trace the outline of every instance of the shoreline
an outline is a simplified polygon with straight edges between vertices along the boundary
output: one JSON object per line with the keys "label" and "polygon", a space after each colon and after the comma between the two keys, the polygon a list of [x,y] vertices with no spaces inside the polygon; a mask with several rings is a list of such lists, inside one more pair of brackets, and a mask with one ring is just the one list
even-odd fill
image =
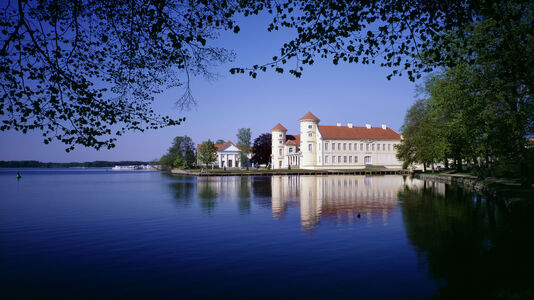
{"label": "shoreline", "polygon": [[413,173],[409,170],[395,169],[390,170],[386,169],[382,170],[378,169],[374,170],[372,169],[350,170],[304,170],[300,169],[296,170],[248,170],[250,171],[242,170],[235,170],[204,172],[205,173],[186,171],[177,169],[173,169],[168,172],[173,175],[180,175],[204,177],[221,176],[274,176],[315,175],[321,175],[319,176],[328,175],[409,175]]}

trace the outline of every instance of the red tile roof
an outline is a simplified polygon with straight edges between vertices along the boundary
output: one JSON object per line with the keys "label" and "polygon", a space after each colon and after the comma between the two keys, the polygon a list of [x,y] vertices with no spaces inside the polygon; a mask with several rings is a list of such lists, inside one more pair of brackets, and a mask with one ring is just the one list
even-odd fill
{"label": "red tile roof", "polygon": [[276,130],[287,131],[287,129],[279,123],[278,124],[274,126],[271,130],[272,131]]}
{"label": "red tile roof", "polygon": [[306,113],[303,117],[299,119],[299,121],[303,120],[307,120],[309,119],[314,120],[318,122],[321,120],[315,116],[310,112],[309,112],[307,113]]}
{"label": "red tile roof", "polygon": [[[230,141],[225,142],[227,143],[221,144],[214,144],[218,151],[220,151],[231,145],[236,146],[234,147],[240,148],[237,145]],[[199,151],[201,144],[197,144],[197,151]],[[250,146],[249,149],[250,152],[252,152],[254,147]]]}
{"label": "red tile roof", "polygon": [[[230,141],[225,142],[227,143],[221,144],[214,144],[214,145],[217,149],[219,151],[231,145],[238,147],[232,142]],[[197,151],[199,151],[201,144],[197,144]]]}
{"label": "red tile roof", "polygon": [[286,135],[286,140],[285,144],[290,145],[295,145],[300,146],[300,135]]}
{"label": "red tile roof", "polygon": [[370,128],[364,127],[354,127],[350,128],[346,126],[342,126],[320,125],[318,128],[321,134],[323,139],[372,139],[395,140],[399,140],[401,139],[400,135],[396,132],[389,128],[385,129],[385,130],[380,127],[374,127]]}

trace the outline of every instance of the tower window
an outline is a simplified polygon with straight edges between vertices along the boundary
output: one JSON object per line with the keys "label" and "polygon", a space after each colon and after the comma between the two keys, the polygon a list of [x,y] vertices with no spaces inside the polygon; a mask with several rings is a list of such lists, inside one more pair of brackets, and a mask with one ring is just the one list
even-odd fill
{"label": "tower window", "polygon": [[312,125],[308,125],[308,128],[311,129],[314,127]]}
{"label": "tower window", "polygon": [[308,144],[308,150],[311,151],[312,151],[312,144]]}
{"label": "tower window", "polygon": [[308,133],[308,136],[311,137],[313,136],[313,133]]}
{"label": "tower window", "polygon": [[282,149],[279,149],[279,154],[281,157],[282,153]]}

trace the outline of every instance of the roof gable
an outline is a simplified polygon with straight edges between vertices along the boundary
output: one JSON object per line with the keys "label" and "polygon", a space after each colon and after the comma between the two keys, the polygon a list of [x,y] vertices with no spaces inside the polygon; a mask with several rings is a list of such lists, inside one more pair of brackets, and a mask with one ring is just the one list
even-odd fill
{"label": "roof gable", "polygon": [[318,122],[321,120],[318,118],[310,112],[309,112],[304,115],[304,116],[299,119],[299,121],[304,120],[314,120]]}
{"label": "roof gable", "polygon": [[[229,141],[225,142],[227,143],[221,144],[214,144],[214,145],[217,149],[217,151],[220,151],[227,148],[228,147],[233,145],[233,146],[237,148],[237,147],[233,142]],[[200,147],[203,144],[197,144],[197,151],[199,151]],[[240,151],[239,148],[238,150]]]}
{"label": "roof gable", "polygon": [[364,127],[354,127],[350,128],[345,126],[320,125],[318,128],[324,140],[325,139],[372,139],[395,140],[399,140],[401,139],[400,135],[396,132],[389,128],[384,129],[380,127],[374,127],[370,128]]}
{"label": "roof gable", "polygon": [[278,124],[274,126],[271,130],[272,131],[278,130],[279,131],[287,131],[287,129],[279,123]]}

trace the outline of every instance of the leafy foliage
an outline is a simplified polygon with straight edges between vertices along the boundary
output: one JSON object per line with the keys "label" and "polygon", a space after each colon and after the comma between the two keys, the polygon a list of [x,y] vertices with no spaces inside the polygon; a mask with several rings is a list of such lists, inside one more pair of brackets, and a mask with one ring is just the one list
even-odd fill
{"label": "leafy foliage", "polygon": [[179,168],[182,169],[191,168],[195,162],[195,145],[190,137],[186,136],[179,136],[174,138],[172,145],[168,150],[166,154],[162,156],[160,160],[160,164],[163,169]]}
{"label": "leafy foliage", "polygon": [[181,124],[186,118],[175,118],[156,113],[151,106],[154,96],[167,88],[186,84],[184,96],[177,100],[177,105],[184,109],[194,102],[189,89],[189,75],[212,76],[208,68],[216,63],[225,62],[233,58],[233,53],[225,49],[209,46],[208,41],[217,37],[217,32],[221,30],[239,30],[230,17],[235,13],[236,4],[230,1],[136,1],[114,0],[107,1],[57,0],[51,1],[39,0],[27,1],[9,1],[0,12],[0,38],[2,42],[0,53],[0,82],[2,89],[0,100],[1,130],[15,130],[25,133],[32,130],[43,131],[44,143],[49,143],[55,139],[68,145],[67,151],[73,150],[76,144],[98,149],[114,147],[117,137],[130,130],[142,131]]}
{"label": "leafy foliage", "polygon": [[267,165],[270,161],[271,157],[272,145],[272,135],[269,133],[265,133],[260,135],[255,139],[253,143],[252,154],[251,162],[255,164],[265,164]]}
{"label": "leafy foliage", "polygon": [[203,142],[199,149],[197,156],[199,161],[207,166],[212,164],[216,161],[217,157],[217,148],[216,148],[211,140],[210,140]]}
{"label": "leafy foliage", "polygon": [[250,152],[251,136],[251,132],[250,128],[240,128],[238,129],[237,138],[237,145],[240,150],[241,150],[240,157],[241,164],[242,166],[246,166],[248,169],[249,163],[248,155]]}

